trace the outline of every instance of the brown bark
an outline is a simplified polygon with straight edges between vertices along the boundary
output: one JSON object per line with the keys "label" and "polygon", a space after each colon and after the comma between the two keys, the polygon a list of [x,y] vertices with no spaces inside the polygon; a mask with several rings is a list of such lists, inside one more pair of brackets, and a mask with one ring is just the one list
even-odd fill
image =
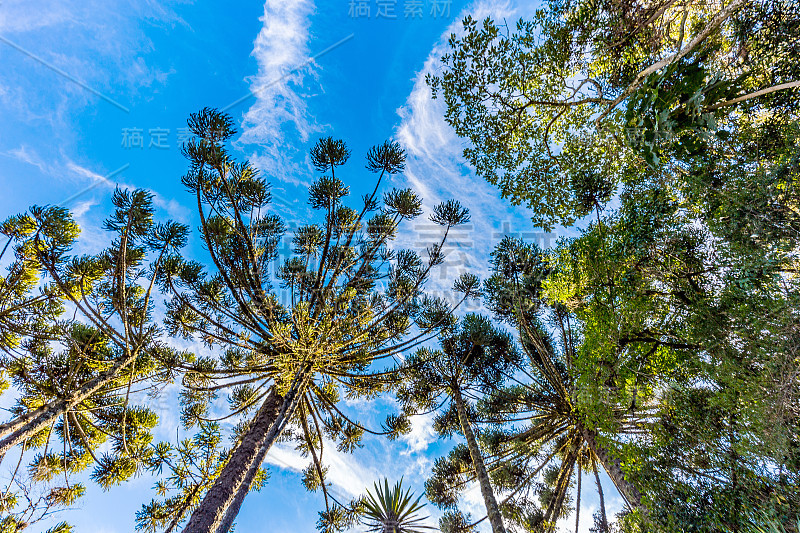
{"label": "brown bark", "polygon": [[0,442],[0,461],[10,449],[24,441],[50,425],[63,413],[68,411],[106,385],[113,381],[125,367],[129,366],[135,359],[137,355],[132,355],[115,364],[113,367],[87,382],[66,399],[55,400],[46,405],[28,413],[22,415],[16,419],[0,426],[0,435],[4,436]]}
{"label": "brown bark", "polygon": [[487,515],[492,528],[493,533],[505,533],[505,530],[498,504],[494,495],[490,480],[475,436],[467,417],[464,403],[459,387],[456,385],[452,387],[452,393],[456,406],[462,431],[466,440],[473,466],[487,510]]}
{"label": "brown bark", "polygon": [[269,429],[272,435],[268,435],[258,454],[248,469],[243,482],[238,489],[233,501],[226,511],[222,521],[218,529],[219,533],[227,533],[232,526],[235,519],[238,514],[246,496],[252,488],[253,482],[266,457],[267,453],[277,438],[282,432],[283,428],[288,420],[294,412],[303,394],[296,393],[292,405],[289,405],[286,416],[283,417],[283,421],[278,421]]}
{"label": "brown bark", "polygon": [[246,432],[239,442],[219,476],[209,490],[183,530],[183,533],[227,533],[230,528],[266,454],[281,432],[296,406],[300,380],[296,380],[285,396],[279,394],[274,386],[270,391]]}
{"label": "brown bark", "polygon": [[638,489],[625,478],[625,474],[621,467],[619,460],[611,456],[608,451],[597,443],[595,432],[584,427],[580,426],[583,437],[585,441],[602,465],[617,489],[630,507],[638,509],[643,512],[646,512],[641,502],[641,495]]}

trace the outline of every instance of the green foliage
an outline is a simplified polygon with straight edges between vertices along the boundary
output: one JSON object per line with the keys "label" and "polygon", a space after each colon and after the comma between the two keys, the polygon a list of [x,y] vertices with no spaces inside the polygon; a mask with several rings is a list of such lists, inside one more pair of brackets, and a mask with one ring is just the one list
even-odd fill
{"label": "green foliage", "polygon": [[61,522],[52,528],[48,529],[46,533],[73,533],[74,530],[73,527],[65,522]]}
{"label": "green foliage", "polygon": [[[343,178],[351,154],[343,140],[321,138],[309,152],[312,164],[320,174],[309,187],[308,204],[318,214],[291,237],[291,257],[282,257],[276,281],[271,270],[286,229],[280,218],[270,213],[269,182],[248,162],[237,163],[229,154],[225,145],[233,132],[230,117],[206,108],[189,120],[194,137],[183,149],[190,167],[182,182],[196,198],[201,225],[200,232],[210,258],[209,267],[171,253],[157,281],[168,297],[166,325],[169,334],[202,341],[222,356],[200,359],[185,367],[181,396],[182,418],[185,428],[213,419],[208,405],[220,394],[227,393],[232,417],[244,414],[275,398],[285,409],[270,423],[286,429],[262,445],[266,450],[278,438],[295,441],[300,452],[311,460],[302,477],[308,490],[321,490],[326,502],[326,514],[320,528],[349,519],[349,514],[328,493],[323,453],[328,439],[341,451],[355,452],[366,429],[340,410],[340,398],[371,398],[389,389],[393,376],[376,370],[385,360],[450,326],[453,307],[422,292],[433,268],[442,261],[441,250],[449,229],[469,221],[468,211],[453,200],[434,207],[431,221],[443,227],[445,236],[429,248],[427,258],[392,246],[403,224],[422,214],[422,199],[410,189],[379,190],[383,179],[404,169],[405,153],[397,143],[387,141],[368,150],[365,169],[376,177],[375,189],[356,207],[346,205],[350,191]],[[407,420],[397,417],[388,420],[384,433],[396,436],[410,428]],[[458,288],[469,297],[475,283],[464,279]]]}
{"label": "green foliage", "polygon": [[421,496],[414,500],[410,488],[403,492],[402,479],[390,488],[387,479],[384,479],[384,484],[374,483],[374,492],[368,492],[364,502],[363,521],[369,531],[399,533],[419,533],[423,530],[432,528],[420,524],[428,517],[420,516],[419,512],[425,505],[420,503]]}
{"label": "green foliage", "polygon": [[[200,502],[206,490],[212,485],[228,458],[228,451],[221,447],[222,437],[219,425],[215,423],[205,423],[200,425],[196,434],[173,445],[166,443],[159,443],[154,446],[154,452],[148,467],[151,472],[161,475],[155,486],[159,499],[153,499],[136,512],[136,530],[146,532],[173,531],[183,523],[187,516]],[[262,468],[251,490],[259,490],[266,481],[269,474]]]}
{"label": "green foliage", "polygon": [[[503,509],[521,528],[551,527],[567,506],[567,482],[573,469],[604,467],[630,504],[639,499],[648,507],[625,514],[614,527],[620,530],[699,531],[744,530],[749,516],[767,513],[786,527],[794,527],[790,508],[797,505],[797,416],[798,412],[797,349],[798,158],[797,93],[800,16],[796,2],[732,2],[726,5],[650,3],[591,1],[550,1],[529,20],[510,28],[466,17],[463,32],[451,37],[442,75],[428,78],[435,96],[444,96],[447,121],[471,143],[464,153],[480,175],[499,186],[504,196],[531,208],[534,222],[546,228],[593,216],[587,228],[547,253],[507,238],[492,255],[493,275],[483,284],[489,310],[517,329],[528,361],[527,378],[487,395],[478,406],[480,415],[502,425],[529,419],[530,425],[486,441],[488,453],[534,458],[551,474],[537,490],[529,479],[521,482],[540,494],[545,513],[525,515],[526,502]],[[512,462],[494,476],[511,489],[518,486]]]}
{"label": "green foliage", "polygon": [[[151,409],[133,404],[142,400],[142,393],[171,381],[174,367],[190,357],[162,344],[159,328],[152,323],[152,294],[164,257],[186,243],[187,227],[171,222],[155,223],[151,193],[141,190],[130,191],[116,190],[112,199],[114,210],[103,226],[108,233],[108,247],[94,255],[72,255],[79,229],[65,209],[32,207],[28,214],[9,218],[1,226],[14,245],[15,257],[3,287],[17,291],[4,301],[19,305],[35,285],[41,285],[40,294],[27,301],[25,313],[10,312],[2,315],[8,322],[0,325],[3,333],[16,336],[1,346],[0,366],[15,389],[15,403],[10,410],[13,418],[0,427],[2,454],[17,446],[21,454],[4,497],[5,512],[28,524],[39,520],[58,507],[72,506],[85,492],[83,484],[71,482],[70,477],[92,467],[90,477],[106,490],[141,472],[150,462],[152,434],[158,418]],[[69,317],[60,316],[66,305],[72,310]],[[30,461],[25,477],[22,462]]]}
{"label": "green foliage", "polygon": [[440,519],[439,524],[440,531],[443,533],[471,533],[476,531],[476,527],[472,525],[471,517],[458,511],[446,511]]}
{"label": "green foliage", "polygon": [[705,139],[712,134],[724,140],[730,132],[718,129],[717,117],[722,111],[714,111],[714,105],[733,99],[741,90],[745,75],[733,80],[726,80],[708,70],[707,63],[714,50],[710,49],[682,59],[669,65],[660,71],[649,75],[629,98],[624,118],[627,144],[639,152],[648,165],[656,168],[661,162],[661,146],[667,146],[676,158],[685,159],[705,152],[709,147]]}
{"label": "green foliage", "polygon": [[[603,177],[603,186],[596,191],[613,190],[638,174],[642,162],[656,166],[666,157],[693,157],[708,148],[709,135],[724,139],[728,133],[726,119],[736,106],[748,111],[763,102],[786,111],[797,110],[797,85],[771,90],[798,80],[798,7],[788,0],[738,1],[722,6],[710,3],[616,2],[605,0],[550,0],[527,21],[521,19],[511,29],[488,19],[481,22],[466,16],[461,33],[450,36],[448,52],[442,57],[444,72],[427,78],[435,97],[442,96],[446,105],[446,119],[459,135],[471,141],[463,153],[481,176],[499,187],[504,197],[530,208],[534,222],[545,228],[570,224],[587,213],[586,186],[593,176]],[[594,197],[601,205],[610,198],[601,194]],[[753,97],[760,90],[766,90],[764,96]]]}
{"label": "green foliage", "polygon": [[[57,207],[33,208],[29,213],[10,217],[0,224],[0,233],[8,239],[0,255],[1,260],[13,243],[14,258],[10,262],[4,275],[0,280],[0,350],[16,349],[25,337],[34,333],[46,335],[53,322],[63,311],[63,297],[56,286],[42,283],[40,254],[49,257],[58,257],[71,247],[79,232],[79,228],[69,217],[65,209]],[[45,244],[37,246],[31,237],[41,232]]]}

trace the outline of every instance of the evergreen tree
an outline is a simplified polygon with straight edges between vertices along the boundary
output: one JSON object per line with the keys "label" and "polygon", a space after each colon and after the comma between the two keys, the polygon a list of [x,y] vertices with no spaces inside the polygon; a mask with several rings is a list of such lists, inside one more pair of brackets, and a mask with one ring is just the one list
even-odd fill
{"label": "evergreen tree", "polygon": [[[230,117],[208,108],[190,117],[189,125],[196,138],[184,147],[191,166],[182,183],[194,194],[201,223],[201,236],[211,261],[210,268],[175,255],[167,260],[158,283],[171,297],[166,318],[170,333],[200,339],[220,352],[219,358],[199,360],[184,377],[183,415],[186,426],[209,419],[209,400],[227,391],[233,416],[256,411],[222,470],[185,527],[186,532],[228,531],[269,449],[279,437],[297,439],[313,461],[304,478],[307,488],[323,490],[328,510],[332,509],[321,455],[324,435],[336,441],[339,449],[353,451],[365,430],[336,406],[342,393],[350,397],[373,396],[386,388],[386,375],[373,369],[400,352],[425,341],[451,322],[452,308],[442,300],[424,296],[421,290],[432,269],[443,260],[442,246],[450,228],[468,221],[468,212],[453,200],[435,207],[430,219],[444,228],[442,240],[429,248],[427,259],[411,251],[390,249],[400,224],[422,214],[421,201],[413,191],[394,189],[379,196],[382,180],[403,170],[405,154],[396,143],[386,142],[368,151],[366,169],[377,176],[375,187],[357,210],[342,204],[349,190],[338,175],[351,154],[343,142],[326,137],[311,149],[311,161],[323,175],[309,187],[309,205],[322,214],[323,222],[299,227],[292,239],[294,255],[283,262],[276,276],[287,302],[281,303],[270,272],[285,227],[278,216],[269,213],[269,185],[248,162],[236,163],[224,146],[235,132]],[[467,298],[476,290],[476,281],[468,277],[455,285]]]}
{"label": "evergreen tree", "polygon": [[[204,494],[217,478],[229,455],[229,451],[221,447],[222,433],[218,423],[201,423],[197,433],[191,438],[183,439],[175,446],[165,443],[159,443],[155,448],[150,469],[160,477],[156,484],[155,488],[160,500],[153,499],[137,513],[137,530],[153,533],[160,531],[167,533],[175,532],[184,520],[186,515],[198,506]],[[262,468],[254,480],[252,490],[259,490],[269,477],[266,469]],[[163,468],[168,470],[168,475],[164,475]]]}
{"label": "evergreen tree", "polygon": [[[29,214],[10,218],[3,225],[14,236],[17,262],[31,265],[53,284],[42,291],[62,298],[72,315],[64,319],[54,313],[41,315],[37,322],[29,322],[30,315],[14,317],[24,322],[16,331],[24,332],[13,345],[5,346],[0,363],[13,382],[17,401],[10,411],[16,417],[0,426],[0,451],[4,454],[16,446],[21,446],[19,460],[4,497],[4,512],[24,523],[43,508],[42,517],[52,505],[71,505],[84,491],[83,484],[70,482],[69,476],[94,465],[91,478],[106,489],[147,468],[152,452],[150,431],[158,419],[148,407],[130,405],[141,393],[171,379],[172,367],[188,357],[160,343],[157,329],[150,321],[153,306],[151,298],[162,259],[185,240],[186,228],[175,223],[153,224],[151,195],[143,191],[116,191],[113,200],[116,209],[104,225],[114,238],[110,246],[96,255],[70,256],[79,230],[63,208],[32,208]],[[21,481],[20,465],[34,451],[26,481]],[[37,501],[30,496],[38,485],[45,485],[45,496]],[[14,487],[26,498],[27,506],[11,492]],[[154,257],[149,275],[145,267],[149,253]],[[111,446],[101,455],[98,448],[106,442]],[[64,485],[55,485],[63,477]]]}
{"label": "evergreen tree", "polygon": [[[40,388],[43,395],[26,405],[24,398],[15,412],[16,418],[0,426],[0,455],[51,425],[57,419],[94,394],[105,388],[123,388],[126,405],[130,389],[137,375],[151,375],[158,371],[169,372],[169,366],[161,363],[174,363],[180,356],[159,342],[157,328],[150,321],[153,304],[151,299],[156,277],[170,252],[185,243],[186,227],[172,222],[157,225],[152,222],[152,196],[141,190],[131,192],[116,190],[113,201],[116,210],[104,225],[115,237],[110,247],[95,256],[69,256],[77,230],[66,212],[57,208],[33,208],[30,215],[22,215],[8,220],[5,225],[27,229],[19,231],[21,248],[30,248],[43,273],[48,276],[74,310],[75,316],[79,316],[110,341],[113,347],[109,363],[98,368],[83,380],[75,381],[74,373],[91,369],[92,358],[79,352],[75,362],[65,375],[53,375],[48,378],[69,384],[68,388],[55,394],[43,392],[54,383],[27,383],[34,388]],[[36,353],[44,339],[33,332],[28,350],[33,359],[47,359],[46,354]],[[24,354],[10,353],[4,364],[29,364],[31,359]],[[148,251],[156,255],[149,277],[143,267]],[[60,334],[66,344],[70,344],[70,328],[65,326]],[[123,414],[123,431],[127,415]]]}
{"label": "evergreen tree", "polygon": [[[0,234],[6,236],[7,240],[0,254],[0,260],[8,259],[7,253],[13,252],[13,256],[6,269],[5,275],[0,280],[0,350],[7,351],[18,347],[23,338],[34,333],[43,335],[49,325],[63,313],[62,297],[54,286],[41,284],[40,265],[37,261],[35,250],[29,245],[23,245],[25,237],[35,230],[34,217],[42,219],[64,220],[65,211],[61,209],[48,209],[34,208],[30,217],[12,217],[0,224]],[[69,246],[77,233],[79,228],[74,223],[66,222],[60,229],[54,240],[54,246]]]}
{"label": "evergreen tree", "polygon": [[[500,385],[519,363],[520,355],[510,335],[495,328],[486,317],[472,314],[466,316],[454,330],[446,333],[440,340],[441,349],[434,352],[424,347],[408,358],[400,368],[397,396],[407,414],[439,410],[434,428],[442,435],[451,435],[455,431],[463,435],[466,441],[466,453],[459,447],[456,452],[466,456],[466,463],[470,472],[478,482],[493,532],[498,533],[504,532],[505,528],[480,445],[476,436],[475,406],[468,400],[486,394]],[[448,507],[454,505],[454,497],[440,492],[440,485],[435,478],[426,483],[426,491],[430,500],[438,505]]]}
{"label": "evergreen tree", "polygon": [[[573,315],[564,305],[553,305],[545,299],[542,290],[553,271],[548,254],[517,239],[506,237],[492,254],[492,275],[485,283],[486,304],[499,319],[514,327],[518,332],[524,357],[506,375],[505,383],[499,382],[478,402],[478,418],[484,422],[498,427],[486,433],[485,444],[486,452],[492,463],[497,485],[509,493],[502,506],[509,520],[525,530],[553,530],[558,519],[568,515],[572,479],[577,487],[575,501],[578,506],[581,498],[580,471],[596,471],[598,463],[604,468],[630,507],[641,511],[641,497],[635,485],[630,482],[615,449],[619,437],[637,431],[638,420],[622,409],[610,408],[597,415],[591,410],[583,411],[581,403],[582,390],[575,386],[576,359],[582,355],[581,334]],[[448,475],[458,464],[455,456],[440,468],[442,482],[452,487],[455,479]],[[546,324],[555,332],[558,341],[554,340]]]}

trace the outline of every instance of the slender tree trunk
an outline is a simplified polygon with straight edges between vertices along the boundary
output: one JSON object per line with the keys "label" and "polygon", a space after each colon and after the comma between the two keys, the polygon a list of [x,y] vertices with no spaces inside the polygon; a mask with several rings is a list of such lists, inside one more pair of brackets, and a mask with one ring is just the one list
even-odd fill
{"label": "slender tree trunk", "polygon": [[608,533],[608,525],[605,504],[604,499],[604,495],[601,482],[596,464],[596,462],[592,459],[592,464],[596,483],[598,491],[600,507],[601,517],[601,528],[600,533]]}
{"label": "slender tree trunk", "polygon": [[194,498],[200,490],[201,486],[199,483],[186,498],[179,511],[175,516],[171,522],[167,529],[164,530],[164,533],[172,533],[178,526],[183,519],[186,513],[189,509],[192,504]]}
{"label": "slender tree trunk", "polygon": [[576,515],[575,532],[578,533],[579,531],[580,510],[581,500],[581,484],[582,470],[580,464],[578,464],[577,475]]}
{"label": "slender tree trunk", "polygon": [[[728,428],[729,448],[728,452],[731,472],[730,477],[733,496],[732,517],[733,522],[732,529],[734,533],[740,532],[740,522],[741,496],[739,488],[738,471],[738,467],[739,457],[735,448],[738,440],[736,436],[737,420],[737,415],[735,411],[730,414],[730,423]],[[738,394],[735,396],[738,404]]]}
{"label": "slender tree trunk", "polygon": [[63,413],[69,410],[117,378],[121,371],[135,360],[138,355],[134,354],[116,363],[113,367],[97,376],[83,385],[67,398],[55,400],[44,406],[19,416],[13,421],[0,425],[0,460],[12,448],[49,426]]}
{"label": "slender tree trunk", "polygon": [[608,451],[597,443],[595,432],[586,428],[581,425],[580,428],[585,441],[602,465],[617,489],[630,507],[638,509],[645,514],[646,510],[642,505],[640,492],[635,486],[626,480],[624,472],[621,467],[618,459],[611,457]]}
{"label": "slender tree trunk", "polygon": [[285,396],[280,395],[273,386],[246,432],[233,451],[232,455],[196,510],[192,514],[182,533],[227,533],[231,526],[259,468],[267,452],[280,434],[296,403],[301,380],[296,379]]}
{"label": "slender tree trunk", "polygon": [[[577,459],[578,452],[573,447],[562,462],[562,468],[556,481],[556,497],[551,499],[543,517],[548,524],[548,531],[556,531],[556,523],[561,512],[566,495],[568,487]],[[569,465],[568,470],[564,470],[564,465]]]}
{"label": "slender tree trunk", "polygon": [[452,393],[457,409],[461,428],[466,440],[475,472],[487,510],[487,515],[492,528],[493,533],[505,533],[505,530],[499,509],[483,459],[470,423],[467,417],[465,406],[459,387],[457,385],[452,387]]}

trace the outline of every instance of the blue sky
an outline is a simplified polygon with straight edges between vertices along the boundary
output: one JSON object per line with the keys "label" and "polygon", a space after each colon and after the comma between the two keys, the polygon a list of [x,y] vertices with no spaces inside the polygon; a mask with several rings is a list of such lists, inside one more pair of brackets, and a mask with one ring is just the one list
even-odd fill
{"label": "blue sky", "polygon": [[[191,200],[179,182],[187,164],[177,149],[189,114],[205,106],[228,109],[240,129],[234,144],[236,156],[248,158],[272,180],[276,211],[291,225],[308,218],[304,194],[314,175],[305,154],[317,138],[329,135],[346,140],[354,154],[345,176],[355,199],[371,184],[361,161],[368,148],[387,139],[397,139],[408,151],[407,171],[395,179],[396,186],[411,186],[422,194],[427,210],[440,201],[457,196],[472,212],[472,224],[454,236],[448,259],[432,287],[446,287],[460,270],[486,272],[488,254],[504,233],[514,233],[546,245],[555,241],[533,229],[526,213],[500,200],[496,190],[474,175],[461,159],[463,144],[443,121],[441,101],[432,101],[424,80],[425,73],[435,69],[448,37],[465,13],[512,20],[530,13],[535,4],[480,0],[474,3],[436,0],[359,1],[251,0],[228,3],[202,1],[4,0],[0,1],[0,176],[5,195],[0,196],[2,218],[25,210],[30,205],[68,203],[83,228],[80,246],[86,252],[104,246],[100,229],[114,185],[148,188],[155,196],[160,215],[197,226]],[[428,417],[416,420],[412,434],[396,443],[367,438],[363,449],[352,456],[330,455],[333,492],[348,497],[357,494],[379,476],[404,477],[419,493],[434,459],[453,443],[436,441]],[[249,496],[238,519],[237,531],[313,531],[322,497],[304,492],[297,473],[305,463],[292,448],[279,447],[269,454],[272,476],[263,492]],[[86,498],[73,510],[56,515],[46,527],[65,518],[87,533],[133,531],[135,511],[152,497],[152,479],[144,476],[106,494],[90,484]],[[173,391],[154,403],[162,416],[159,438],[174,439],[177,424]],[[369,421],[392,407],[390,398],[347,406]],[[434,240],[424,222],[406,231],[407,244],[421,248]],[[464,508],[482,517],[478,491],[470,490]],[[620,508],[611,485],[607,485],[610,512]],[[195,234],[187,253],[201,254]],[[590,517],[594,501],[585,501],[582,516]]]}

